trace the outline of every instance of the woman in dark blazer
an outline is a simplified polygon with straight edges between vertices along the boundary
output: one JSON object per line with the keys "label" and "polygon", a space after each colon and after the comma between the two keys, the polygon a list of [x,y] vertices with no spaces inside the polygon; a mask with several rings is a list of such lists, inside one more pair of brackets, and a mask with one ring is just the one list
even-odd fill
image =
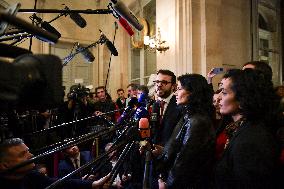
{"label": "woman in dark blazer", "polygon": [[266,79],[263,74],[256,70],[247,69],[243,71],[230,72],[223,77],[226,78],[222,80],[222,90],[220,96],[220,110],[221,114],[231,116],[235,123],[226,126],[225,130],[228,137],[223,154],[219,162],[217,163],[215,175],[217,188],[275,188],[275,172],[277,164],[277,160],[279,149],[273,134],[273,125],[269,124],[272,117],[276,109],[274,105],[275,103],[272,83]]}
{"label": "woman in dark blazer", "polygon": [[175,92],[177,104],[183,107],[184,112],[183,117],[176,126],[171,138],[163,150],[163,153],[160,158],[164,167],[163,172],[164,170],[163,180],[159,179],[159,188],[175,188],[179,189],[194,188],[209,188],[212,170],[212,164],[214,157],[214,147],[215,135],[211,119],[213,115],[212,99],[213,93],[212,89],[208,85],[205,78],[203,76],[196,74],[187,74],[178,77],[178,82],[177,91]]}

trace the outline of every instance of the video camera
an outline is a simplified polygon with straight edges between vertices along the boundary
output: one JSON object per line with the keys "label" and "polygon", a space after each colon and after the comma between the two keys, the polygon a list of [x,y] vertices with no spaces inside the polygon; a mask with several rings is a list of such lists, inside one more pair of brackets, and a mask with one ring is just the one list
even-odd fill
{"label": "video camera", "polygon": [[10,108],[30,108],[34,109],[55,107],[62,103],[63,98],[62,77],[62,65],[61,61],[57,56],[49,55],[35,55],[27,54],[18,57],[11,63],[0,61],[0,110],[4,110]]}
{"label": "video camera", "polygon": [[70,99],[71,101],[71,99],[75,101],[79,101],[84,97],[88,96],[90,92],[90,89],[89,89],[82,85],[78,84],[79,85],[74,85],[70,87],[70,91],[67,96],[69,100]]}

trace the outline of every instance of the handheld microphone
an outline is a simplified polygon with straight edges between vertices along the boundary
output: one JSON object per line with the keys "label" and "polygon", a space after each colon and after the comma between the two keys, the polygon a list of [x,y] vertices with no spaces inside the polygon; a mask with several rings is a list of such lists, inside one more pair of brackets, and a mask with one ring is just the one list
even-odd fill
{"label": "handheld microphone", "polygon": [[134,35],[134,33],[132,29],[128,23],[124,18],[120,17],[119,18],[119,22],[121,26],[125,29],[130,36]]}
{"label": "handheld microphone", "polygon": [[121,116],[118,118],[117,123],[120,124],[121,124],[132,117],[132,115],[137,111],[133,110],[133,109],[136,104],[137,106],[138,100],[136,99],[138,98],[132,97],[128,103],[128,105],[125,109]]}
{"label": "handheld microphone", "polygon": [[90,52],[88,48],[82,47],[82,46],[78,44],[76,48],[76,51],[81,53],[86,61],[89,63],[92,63],[95,59],[94,55]]}
{"label": "handheld microphone", "polygon": [[118,56],[118,52],[113,43],[103,34],[101,30],[99,30],[103,39],[103,40],[106,44],[112,55],[113,54],[114,56]]}
{"label": "handheld microphone", "polygon": [[159,117],[160,109],[159,103],[155,103],[157,102],[153,103],[152,108],[151,118],[151,122],[157,122]]}
{"label": "handheld microphone", "polygon": [[[78,13],[69,13],[70,18],[77,24],[75,25],[77,25],[82,28],[86,27],[87,24],[85,19]],[[68,10],[69,10],[69,7],[65,6],[65,9]]]}
{"label": "handheld microphone", "polygon": [[127,21],[134,27],[138,30],[141,31],[143,29],[143,25],[140,24],[138,19],[137,18],[126,6],[121,0],[111,0],[114,5],[113,8],[115,11],[116,12]]}
{"label": "handheld microphone", "polygon": [[146,139],[150,138],[151,134],[150,133],[150,129],[149,122],[147,118],[141,118],[139,121],[139,128],[140,136],[142,140],[145,139]]}

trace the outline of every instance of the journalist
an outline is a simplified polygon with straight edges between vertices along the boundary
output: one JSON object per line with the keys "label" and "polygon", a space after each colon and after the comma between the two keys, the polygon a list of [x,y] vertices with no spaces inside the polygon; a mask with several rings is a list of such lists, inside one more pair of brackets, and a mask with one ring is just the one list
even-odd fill
{"label": "journalist", "polygon": [[[35,169],[35,163],[31,163],[23,167],[19,168],[14,171],[10,173],[5,174],[1,174],[0,177],[1,189],[42,189],[47,187],[57,180],[56,179],[48,177],[43,174],[39,172]],[[24,144],[23,140],[16,138],[10,138],[12,139],[7,139],[2,143],[0,145],[0,172],[4,171],[16,165],[28,160],[34,156],[29,152],[29,148]],[[106,183],[110,176],[108,175],[96,181],[92,181],[77,179],[71,179],[64,181],[60,187],[62,189],[94,189],[102,187]]]}

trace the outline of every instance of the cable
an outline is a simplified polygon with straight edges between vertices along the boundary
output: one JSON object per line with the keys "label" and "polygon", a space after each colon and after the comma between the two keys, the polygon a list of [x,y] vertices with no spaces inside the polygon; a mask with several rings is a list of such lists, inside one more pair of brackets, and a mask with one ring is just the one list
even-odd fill
{"label": "cable", "polygon": [[[109,75],[110,70],[110,66],[112,57],[112,53],[109,60],[108,69],[105,85],[105,88],[106,90]],[[113,40],[112,44],[114,45],[115,37],[116,39],[116,34],[118,26],[117,27],[117,22],[114,22],[115,26],[115,31]]]}

